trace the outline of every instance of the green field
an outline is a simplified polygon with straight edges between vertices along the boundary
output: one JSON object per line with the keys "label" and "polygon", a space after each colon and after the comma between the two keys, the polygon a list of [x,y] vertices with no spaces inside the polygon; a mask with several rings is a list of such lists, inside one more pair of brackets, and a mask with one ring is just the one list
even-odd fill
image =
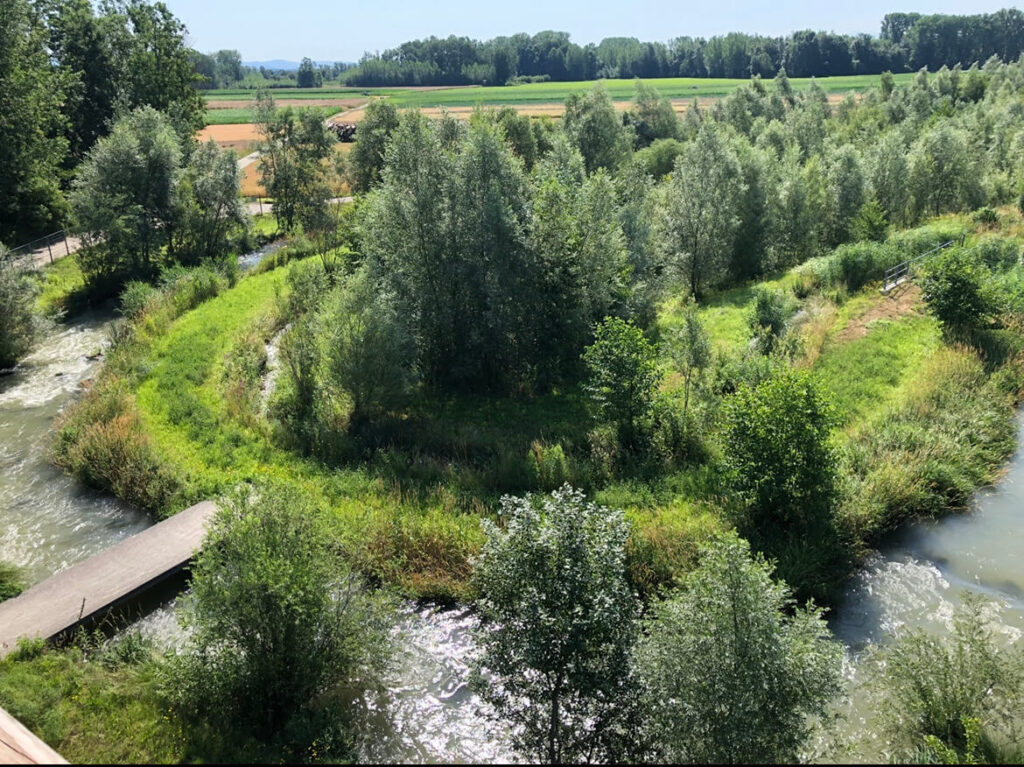
{"label": "green field", "polygon": [[[599,81],[534,83],[515,86],[448,88],[421,90],[394,88],[366,88],[274,89],[271,93],[276,99],[311,99],[350,98],[360,95],[384,96],[401,108],[458,107],[543,104],[563,102],[570,94],[587,90],[601,81],[614,101],[629,101],[634,97],[635,79],[616,79]],[[722,97],[748,83],[747,79],[667,78],[644,81],[668,98],[678,100]],[[806,89],[814,80],[828,93],[838,93],[863,90],[878,86],[879,75],[860,75],[855,76],[824,78],[794,78],[789,81],[796,90]],[[248,122],[253,118],[249,109],[212,109],[207,112],[207,123],[212,124],[231,124]],[[229,100],[255,99],[255,91],[234,89],[207,92],[204,96],[208,103]],[[905,84],[913,78],[913,73],[895,75],[896,84]]]}

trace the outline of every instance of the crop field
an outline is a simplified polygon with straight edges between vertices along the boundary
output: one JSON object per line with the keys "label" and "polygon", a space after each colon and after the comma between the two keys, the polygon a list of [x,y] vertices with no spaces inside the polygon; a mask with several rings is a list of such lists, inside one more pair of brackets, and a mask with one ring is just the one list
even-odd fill
{"label": "crop field", "polygon": [[[570,94],[588,90],[600,81],[620,109],[626,109],[634,94],[635,82],[631,78],[599,81],[534,83],[515,86],[400,88],[359,89],[328,87],[317,89],[276,89],[271,93],[279,104],[297,106],[306,103],[340,111],[373,96],[387,98],[400,108],[420,108],[429,114],[444,108],[457,115],[468,115],[475,106],[512,106],[522,113],[558,117],[562,111],[561,104]],[[685,78],[664,78],[644,81],[671,100],[678,111],[684,111],[694,98],[706,102],[725,96],[750,81],[744,79]],[[209,92],[205,97],[208,106],[207,121],[210,125],[247,123],[252,120],[252,109],[241,104],[255,99],[255,91],[235,89]],[[879,75],[859,75],[844,77],[819,78],[815,81],[829,94],[840,94],[877,87]],[[814,78],[792,78],[790,82],[796,90],[806,89]],[[909,83],[913,73],[895,75],[897,84]],[[350,116],[356,123],[362,115],[357,111]]]}

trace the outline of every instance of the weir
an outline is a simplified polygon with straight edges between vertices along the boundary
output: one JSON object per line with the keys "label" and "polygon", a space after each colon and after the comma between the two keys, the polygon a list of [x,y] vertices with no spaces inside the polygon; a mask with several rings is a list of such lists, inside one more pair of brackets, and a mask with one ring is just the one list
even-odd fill
{"label": "weir", "polygon": [[179,513],[39,583],[15,598],[0,603],[0,659],[16,648],[18,640],[24,638],[52,639],[66,635],[81,626],[94,626],[113,609],[126,609],[139,601],[161,584],[182,573],[202,543],[207,522],[217,507],[208,500]]}

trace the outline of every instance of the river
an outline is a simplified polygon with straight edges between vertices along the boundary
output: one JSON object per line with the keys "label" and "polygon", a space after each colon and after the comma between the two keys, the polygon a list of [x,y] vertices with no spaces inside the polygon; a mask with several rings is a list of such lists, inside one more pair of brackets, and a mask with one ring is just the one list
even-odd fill
{"label": "river", "polygon": [[35,583],[150,526],[149,516],[133,510],[109,495],[92,491],[66,476],[49,462],[47,455],[55,417],[80,389],[82,381],[95,373],[102,361],[97,355],[106,343],[106,331],[111,318],[109,314],[91,313],[55,330],[13,373],[0,377],[0,558],[24,568],[28,579]]}
{"label": "river", "polygon": [[[865,735],[874,703],[862,686],[859,662],[866,650],[899,627],[921,627],[934,632],[948,632],[953,611],[967,592],[978,592],[996,601],[1000,608],[996,621],[998,630],[1014,638],[1024,633],[1024,557],[1020,556],[1019,530],[1024,518],[1024,453],[1018,452],[996,488],[979,493],[971,513],[907,526],[872,555],[855,578],[832,618],[832,629],[846,646],[850,696],[844,735],[861,742],[855,754],[862,759],[879,759],[879,750]],[[57,330],[12,374],[0,378],[0,558],[24,567],[32,581],[40,580],[149,526],[150,518],[107,495],[85,489],[51,465],[46,458],[54,419],[80,388],[81,382],[96,373],[110,315],[88,314]],[[399,650],[386,695],[378,702],[364,756],[369,760],[417,762],[507,762],[513,757],[504,734],[493,727],[467,685],[474,618],[468,611],[407,605],[395,630]],[[173,608],[164,607],[137,624],[141,630],[168,642],[177,636]],[[1024,441],[1024,418],[1020,419],[1020,437]]]}

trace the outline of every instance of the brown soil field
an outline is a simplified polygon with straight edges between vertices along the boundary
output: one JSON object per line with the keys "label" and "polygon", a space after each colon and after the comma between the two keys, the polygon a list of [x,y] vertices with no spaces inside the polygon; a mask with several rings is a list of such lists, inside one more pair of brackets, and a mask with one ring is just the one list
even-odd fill
{"label": "brown soil field", "polygon": [[235,142],[254,142],[260,140],[254,123],[243,124],[211,125],[204,128],[197,133],[197,140],[204,142],[212,138],[219,144]]}
{"label": "brown soil field", "polygon": [[[266,192],[260,182],[259,163],[254,161],[242,170],[241,193],[244,197],[266,197]],[[346,196],[350,194],[350,188],[345,184],[340,184],[332,190],[338,196]],[[334,146],[334,151],[342,153],[352,151],[353,143],[339,143]]]}

